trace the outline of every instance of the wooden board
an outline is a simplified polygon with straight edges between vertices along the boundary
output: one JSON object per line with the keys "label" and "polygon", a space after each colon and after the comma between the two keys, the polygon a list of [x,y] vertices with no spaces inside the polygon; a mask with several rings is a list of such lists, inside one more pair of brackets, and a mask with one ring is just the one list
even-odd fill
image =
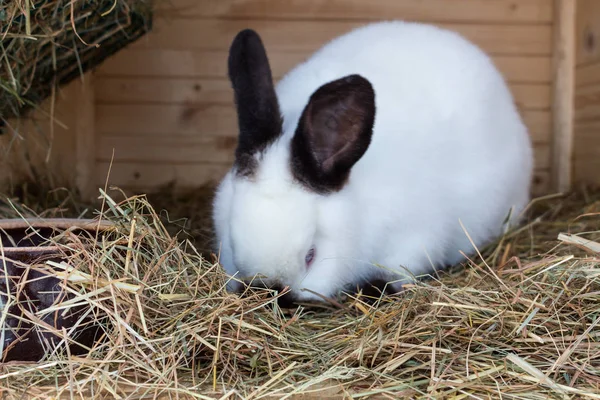
{"label": "wooden board", "polygon": [[38,108],[20,119],[9,120],[4,134],[0,136],[0,191],[5,191],[5,187],[29,178],[35,178],[35,174],[43,173],[51,177],[56,186],[69,185],[74,185],[76,177],[76,146],[77,124],[85,124],[87,113],[80,115],[73,111],[78,109],[84,84],[78,79],[58,89],[55,94],[40,104]]}
{"label": "wooden board", "polygon": [[552,60],[553,72],[552,78],[553,98],[552,108],[553,112],[553,121],[552,138],[553,148],[551,172],[553,189],[558,192],[565,192],[571,189],[572,175],[572,165],[574,130],[573,131],[575,80],[575,52],[576,4],[575,0],[555,0],[555,15],[553,56]]}
{"label": "wooden board", "polygon": [[532,196],[536,197],[546,195],[550,192],[550,170],[534,170],[534,176],[532,180],[531,191]]}
{"label": "wooden board", "polygon": [[95,174],[94,170],[95,166],[94,149],[96,146],[95,91],[95,86],[93,78],[93,74],[86,74],[81,81],[81,87],[76,91],[74,99],[76,106],[75,118],[74,129],[76,149],[75,154],[75,184],[82,198],[86,200],[92,200],[97,193],[97,189],[93,185]]}
{"label": "wooden board", "polygon": [[[97,77],[96,98],[97,104],[181,104],[200,103],[233,104],[233,94],[230,81],[225,79],[189,78],[150,78],[120,77]],[[512,83],[510,87],[519,108],[530,110],[549,110],[551,98],[549,85],[542,84]]]}
{"label": "wooden board", "polygon": [[595,84],[600,84],[600,62],[596,62],[598,63],[585,64],[577,66],[576,77],[576,87],[578,91],[580,87],[581,88],[585,88],[587,86]]}
{"label": "wooden board", "polygon": [[234,136],[220,136],[198,135],[177,136],[167,135],[142,138],[138,136],[109,135],[100,137],[95,156],[98,161],[109,162],[114,149],[114,160],[121,162],[150,162],[160,164],[193,163],[197,162],[230,163],[233,159],[234,152],[238,139]]}
{"label": "wooden board", "polygon": [[[148,48],[153,49],[188,50],[223,50],[228,49],[235,35],[243,29],[250,28],[258,32],[269,54],[279,51],[309,53],[316,50],[332,39],[360,26],[364,25],[366,21],[357,21],[353,22],[333,20],[322,21],[316,20],[292,21],[266,20],[194,19],[172,19],[156,18],[152,32],[131,45],[132,49]],[[474,24],[436,23],[437,26],[458,32],[490,54],[533,55],[552,55],[552,25]]]}
{"label": "wooden board", "polygon": [[600,1],[594,0],[578,0],[576,36],[577,40],[577,63],[574,107],[575,111],[574,119],[573,164],[574,181],[595,184],[600,184],[600,19]]}
{"label": "wooden board", "polygon": [[[106,135],[154,137],[171,137],[179,135],[208,136],[237,136],[237,116],[234,106],[208,103],[186,103],[181,105],[175,104],[99,104],[96,109],[97,119],[97,135]],[[521,115],[531,132],[532,140],[537,143],[548,143],[551,130],[551,112],[546,110],[522,110]]]}
{"label": "wooden board", "polygon": [[[236,137],[218,137],[201,135],[184,137],[168,135],[164,136],[143,138],[120,136],[105,136],[100,138],[97,149],[96,158],[102,162],[109,162],[114,148],[114,161],[119,162],[130,162],[149,163],[160,165],[207,163],[217,163],[230,164],[233,160],[234,152],[237,142]],[[550,167],[550,144],[537,144],[535,148],[535,162],[536,168],[545,169]]]}
{"label": "wooden board", "polygon": [[96,180],[97,184],[103,184],[108,180],[108,184],[126,188],[132,188],[142,190],[150,190],[169,183],[176,180],[177,185],[183,187],[193,187],[220,180],[224,175],[230,166],[222,163],[165,164],[130,162],[116,162],[112,164],[110,176],[108,174],[110,163],[106,162],[99,162],[97,165]]}
{"label": "wooden board", "polygon": [[[583,128],[584,127],[578,129],[578,139],[575,144],[575,153],[576,151],[578,161],[600,159],[600,120],[599,120]],[[600,170],[596,170],[595,172],[599,179],[600,177]]]}
{"label": "wooden board", "polygon": [[[152,49],[130,49],[119,53],[107,60],[97,71],[97,75],[101,76],[152,77],[208,78],[227,78],[227,51],[203,51]],[[501,56],[493,56],[494,61],[507,80],[511,82],[528,83],[549,83],[551,79],[551,64],[550,57],[542,56]],[[293,67],[307,58],[311,53],[270,52],[269,57],[274,79],[279,79]]]}
{"label": "wooden board", "polygon": [[276,0],[171,0],[158,4],[157,14],[166,16],[236,18],[300,19],[319,20],[344,19],[377,20],[395,18],[413,20],[443,22],[448,21],[504,23],[551,23],[553,14],[553,2],[548,0],[392,0]]}
{"label": "wooden board", "polygon": [[600,84],[596,84],[580,88],[577,92],[575,100],[575,106],[576,110],[575,119],[577,122],[594,121],[600,121]]}
{"label": "wooden board", "polygon": [[600,171],[600,160],[597,156],[592,158],[586,157],[578,157],[574,160],[573,167],[574,176],[576,177],[576,183],[582,183],[596,185],[596,186],[600,184],[600,173],[597,171]]}
{"label": "wooden board", "polygon": [[598,0],[577,0],[577,5],[578,9],[577,16],[576,43],[576,59],[577,65],[591,64],[600,61],[600,6],[598,6]]}

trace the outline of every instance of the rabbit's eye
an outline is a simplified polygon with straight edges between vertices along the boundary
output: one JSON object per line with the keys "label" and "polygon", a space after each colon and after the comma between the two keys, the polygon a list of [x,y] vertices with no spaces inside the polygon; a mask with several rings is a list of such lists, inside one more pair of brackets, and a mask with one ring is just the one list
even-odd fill
{"label": "rabbit's eye", "polygon": [[307,266],[309,266],[312,262],[314,258],[315,252],[315,250],[313,246],[307,253],[305,257],[305,261]]}

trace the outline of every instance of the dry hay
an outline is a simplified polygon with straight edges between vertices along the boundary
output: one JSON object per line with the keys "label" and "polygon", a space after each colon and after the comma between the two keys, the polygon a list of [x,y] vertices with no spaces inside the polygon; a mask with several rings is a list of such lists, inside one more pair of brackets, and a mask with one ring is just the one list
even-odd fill
{"label": "dry hay", "polygon": [[[143,195],[117,202],[105,194],[98,218],[115,223],[117,231],[96,241],[73,242],[77,250],[65,265],[53,265],[56,272],[67,279],[72,292],[101,320],[108,341],[98,345],[86,356],[70,357],[56,352],[37,364],[1,364],[0,383],[5,398],[20,398],[25,394],[45,399],[52,396],[81,398],[78,393],[107,394],[111,397],[212,398],[281,398],[303,394],[313,398],[508,398],[531,399],[600,398],[600,263],[598,258],[600,231],[600,192],[583,192],[564,197],[537,201],[526,226],[510,234],[461,267],[406,287],[405,292],[370,305],[358,296],[325,306],[304,306],[288,310],[280,309],[268,291],[256,289],[243,298],[224,292],[225,278],[217,264],[201,256],[188,240],[176,240]],[[31,217],[34,213],[18,203],[6,201],[0,208],[3,217]]]}
{"label": "dry hay", "polygon": [[0,2],[0,58],[2,67],[0,69],[0,127],[8,119],[21,116],[26,111],[37,106],[46,98],[53,95],[55,88],[69,82],[103,61],[108,57],[145,34],[152,26],[152,0],[8,0]]}

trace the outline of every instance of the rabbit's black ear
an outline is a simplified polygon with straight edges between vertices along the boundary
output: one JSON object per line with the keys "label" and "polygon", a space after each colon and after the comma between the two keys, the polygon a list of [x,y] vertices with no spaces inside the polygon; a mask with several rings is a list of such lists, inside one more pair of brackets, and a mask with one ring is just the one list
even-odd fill
{"label": "rabbit's black ear", "polygon": [[256,164],[256,153],[262,151],[280,135],[282,130],[282,119],[273,83],[271,70],[265,49],[259,35],[251,29],[245,29],[238,33],[234,39],[230,48],[228,63],[228,74],[233,88],[238,117],[239,132],[238,145],[236,151],[236,165],[238,172],[247,175],[251,174]]}
{"label": "rabbit's black ear", "polygon": [[351,169],[364,154],[370,145],[375,117],[375,92],[369,81],[358,75],[350,75],[321,86],[311,97],[301,116],[291,146],[291,166],[295,178],[311,189],[319,193],[325,193],[340,190],[348,179]]}

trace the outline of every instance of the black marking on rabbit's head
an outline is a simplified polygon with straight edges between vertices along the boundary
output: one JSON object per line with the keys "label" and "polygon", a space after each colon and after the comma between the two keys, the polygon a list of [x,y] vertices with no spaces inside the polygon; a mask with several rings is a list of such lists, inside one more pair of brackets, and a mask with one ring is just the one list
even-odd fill
{"label": "black marking on rabbit's head", "polygon": [[352,168],[365,153],[370,145],[375,117],[375,92],[370,82],[356,73],[325,84],[313,93],[300,118],[291,146],[291,167],[294,178],[310,190],[323,194],[338,191],[344,186],[349,177]]}
{"label": "black marking on rabbit's head", "polygon": [[239,133],[234,166],[239,176],[252,176],[257,166],[257,155],[277,139],[282,134],[282,118],[273,82],[271,70],[265,48],[260,37],[254,30],[246,29],[239,32],[234,39],[230,47],[228,63],[228,73],[234,93],[234,98],[237,110]]}

